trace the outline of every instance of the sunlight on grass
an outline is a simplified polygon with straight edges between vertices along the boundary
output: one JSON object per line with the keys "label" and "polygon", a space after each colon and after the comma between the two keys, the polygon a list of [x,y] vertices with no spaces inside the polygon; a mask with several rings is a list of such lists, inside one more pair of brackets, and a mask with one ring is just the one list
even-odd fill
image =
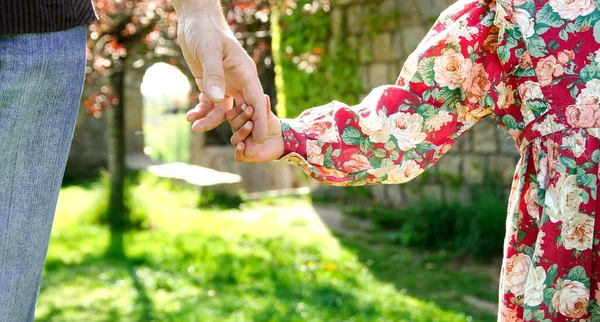
{"label": "sunlight on grass", "polygon": [[[62,189],[36,315],[36,321],[468,321],[473,320],[460,311],[461,303],[450,304],[460,310],[441,309],[435,302],[409,296],[404,288],[398,288],[394,282],[378,279],[384,275],[373,274],[372,269],[388,260],[375,252],[367,258],[348,240],[334,236],[323,225],[308,202],[302,199],[285,199],[266,203],[256,202],[243,205],[241,210],[219,211],[196,210],[197,194],[143,174],[138,185],[133,187],[134,205],[144,208],[150,218],[152,230],[130,233],[125,236],[126,257],[121,260],[107,258],[104,253],[110,242],[109,232],[104,228],[86,223],[81,212],[90,211],[101,188],[93,185],[89,188],[71,187]],[[426,272],[415,275],[424,286],[433,287]],[[402,250],[402,261],[417,255]],[[389,265],[388,269],[400,272],[403,268]],[[391,258],[392,265],[403,265],[398,260]],[[475,317],[490,317],[476,312]],[[406,262],[407,269],[416,264]],[[462,282],[470,283],[467,275]]]}

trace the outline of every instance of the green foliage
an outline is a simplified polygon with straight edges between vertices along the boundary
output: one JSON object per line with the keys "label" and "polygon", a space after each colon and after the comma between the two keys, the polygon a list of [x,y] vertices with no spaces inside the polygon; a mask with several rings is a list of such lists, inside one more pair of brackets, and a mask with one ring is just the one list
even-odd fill
{"label": "green foliage", "polygon": [[401,209],[388,208],[377,205],[364,207],[360,206],[351,206],[344,209],[349,215],[370,220],[381,229],[388,230],[388,241],[405,246],[432,249],[446,249],[465,254],[471,254],[478,258],[488,259],[492,255],[501,254],[505,231],[505,225],[507,206],[501,187],[492,182],[483,186],[473,186],[472,191],[473,203],[462,203],[458,201],[445,201],[425,199],[417,205]]}
{"label": "green foliage", "polygon": [[[101,171],[100,176],[100,180],[95,184],[98,192],[96,196],[96,200],[87,211],[85,220],[93,224],[105,226],[109,226],[110,209],[109,205],[110,189],[110,174],[106,171]],[[149,228],[149,223],[143,207],[135,206],[134,207],[136,198],[132,193],[129,187],[135,179],[135,175],[131,173],[125,181],[125,198],[124,202],[126,209],[126,213],[116,215],[123,216],[127,219],[125,223],[125,230],[141,230]]]}
{"label": "green foliage", "polygon": [[105,257],[105,250],[112,242],[108,228],[72,220],[87,209],[85,202],[95,200],[100,192],[95,185],[73,186],[62,189],[36,313],[36,321],[258,321],[449,321],[490,321],[492,316],[471,307],[461,299],[466,294],[493,301],[496,295],[496,287],[487,267],[456,262],[452,255],[410,250],[387,244],[377,247],[353,236],[334,236],[326,229],[314,229],[322,224],[318,216],[308,216],[302,211],[290,213],[290,209],[313,209],[306,201],[288,199],[275,201],[266,206],[261,203],[245,204],[242,210],[219,211],[199,210],[193,206],[198,194],[194,190],[174,189],[149,175],[143,174],[129,187],[138,198],[133,206],[145,208],[153,223],[152,231],[134,231],[124,235],[124,257],[118,259]]}
{"label": "green foliage", "polygon": [[364,92],[358,74],[359,62],[357,50],[352,48],[349,43],[344,31],[345,27],[341,28],[342,32],[334,37],[330,34],[331,24],[331,18],[328,7],[322,5],[314,12],[304,10],[305,5],[314,5],[316,1],[308,0],[298,0],[295,9],[289,8],[282,12],[275,11],[273,23],[277,25],[273,27],[274,53],[280,79],[278,83],[278,91],[279,103],[285,108],[277,107],[281,117],[295,117],[308,108],[323,105],[333,100],[337,100],[350,104],[357,103],[359,96]]}
{"label": "green foliage", "polygon": [[203,209],[219,209],[223,210],[232,209],[239,209],[244,202],[242,198],[239,194],[234,195],[224,192],[218,190],[214,190],[206,189],[201,192],[198,202],[198,208]]}

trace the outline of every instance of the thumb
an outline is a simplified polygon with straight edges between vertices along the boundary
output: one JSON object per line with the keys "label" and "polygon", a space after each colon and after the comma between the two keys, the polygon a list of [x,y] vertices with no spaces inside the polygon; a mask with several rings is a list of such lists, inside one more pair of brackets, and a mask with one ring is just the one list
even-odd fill
{"label": "thumb", "polygon": [[221,53],[216,52],[212,52],[202,55],[204,59],[202,62],[203,68],[203,86],[211,101],[215,102],[215,103],[223,101],[225,97],[225,79],[223,65],[223,58]]}

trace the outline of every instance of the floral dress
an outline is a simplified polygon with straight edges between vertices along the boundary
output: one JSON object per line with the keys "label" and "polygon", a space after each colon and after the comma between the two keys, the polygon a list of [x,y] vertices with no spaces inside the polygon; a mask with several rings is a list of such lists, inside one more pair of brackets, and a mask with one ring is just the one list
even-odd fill
{"label": "floral dress", "polygon": [[599,204],[597,184],[600,167],[600,0],[460,0],[445,11],[404,66],[395,85],[376,88],[358,105],[350,106],[337,102],[308,110],[295,120],[282,120],[286,153],[282,160],[299,165],[312,177],[323,182],[340,186],[405,183],[416,177],[438,161],[468,129],[484,117],[490,116],[514,138],[521,155],[514,177],[509,205],[500,291],[499,321],[600,321],[600,222],[594,219]]}

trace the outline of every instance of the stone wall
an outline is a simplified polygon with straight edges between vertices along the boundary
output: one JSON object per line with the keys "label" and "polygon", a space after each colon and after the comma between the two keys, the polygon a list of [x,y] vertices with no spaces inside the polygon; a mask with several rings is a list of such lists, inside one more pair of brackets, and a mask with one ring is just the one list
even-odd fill
{"label": "stone wall", "polygon": [[[81,103],[66,171],[66,176],[94,176],[98,169],[107,167],[107,142],[106,121],[104,117],[96,118],[90,116],[85,107]],[[126,109],[125,118],[126,154],[142,154],[144,147],[143,124],[143,97],[140,89],[144,74],[147,68],[138,68],[128,67],[125,74],[125,85],[124,96]],[[82,101],[89,97],[90,93],[98,89],[86,84],[82,97]]]}
{"label": "stone wall", "polygon": [[[440,13],[455,0],[336,0],[332,10],[332,34],[345,32],[351,45],[359,51],[361,65],[359,74],[366,92],[377,86],[394,83],[408,55],[414,51]],[[462,200],[470,198],[470,187],[482,184],[486,174],[491,174],[500,184],[509,189],[519,155],[514,145],[513,139],[495,125],[491,119],[485,119],[475,126],[432,168],[419,178],[408,184],[391,186],[376,186],[371,188],[376,197],[383,202],[395,206],[401,206],[421,201],[428,198],[439,199],[443,198],[450,199],[458,198]]]}

